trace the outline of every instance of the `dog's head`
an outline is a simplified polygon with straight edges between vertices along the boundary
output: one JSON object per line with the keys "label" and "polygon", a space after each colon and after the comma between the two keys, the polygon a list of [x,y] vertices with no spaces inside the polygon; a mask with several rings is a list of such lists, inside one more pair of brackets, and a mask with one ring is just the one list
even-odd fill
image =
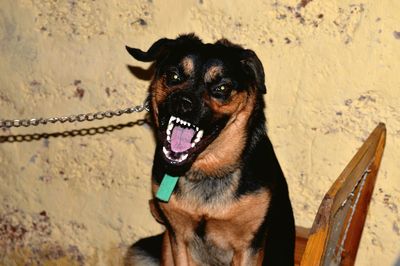
{"label": "dog's head", "polygon": [[158,151],[168,165],[175,167],[186,167],[193,164],[201,168],[209,167],[213,160],[234,161],[236,150],[241,152],[240,145],[244,145],[246,133],[246,124],[253,110],[257,98],[261,98],[266,91],[263,68],[261,63],[254,52],[233,44],[224,39],[212,44],[206,44],[193,35],[183,35],[175,39],[161,39],[156,42],[145,52],[135,48],[126,47],[128,51],[136,60],[155,63],[155,73],[150,88],[151,109],[156,131]]}

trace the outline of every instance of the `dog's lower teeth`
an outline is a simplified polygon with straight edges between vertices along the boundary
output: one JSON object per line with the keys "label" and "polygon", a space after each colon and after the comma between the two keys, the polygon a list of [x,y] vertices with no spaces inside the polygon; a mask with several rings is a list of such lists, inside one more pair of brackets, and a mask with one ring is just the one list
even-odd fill
{"label": "dog's lower teeth", "polygon": [[169,152],[170,153],[165,147],[163,147],[163,151],[166,156],[169,156]]}
{"label": "dog's lower teeth", "polygon": [[180,155],[180,157],[178,158],[172,158],[174,157],[170,154],[173,152],[167,150],[167,149],[164,145],[163,150],[163,152],[166,157],[170,160],[176,162],[180,162],[178,163],[182,162],[188,158],[188,154],[187,153],[185,154]]}

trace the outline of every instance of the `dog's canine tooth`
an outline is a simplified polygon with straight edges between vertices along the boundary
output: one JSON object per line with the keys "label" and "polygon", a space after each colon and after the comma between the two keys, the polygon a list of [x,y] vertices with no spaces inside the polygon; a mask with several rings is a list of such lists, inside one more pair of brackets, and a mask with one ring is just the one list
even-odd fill
{"label": "dog's canine tooth", "polygon": [[163,151],[166,156],[167,156],[169,155],[169,151],[165,148],[167,147],[163,147]]}
{"label": "dog's canine tooth", "polygon": [[197,134],[195,139],[194,142],[197,143],[200,141],[203,135],[204,131],[202,130],[200,130]]}
{"label": "dog's canine tooth", "polygon": [[188,155],[189,154],[186,154],[181,157],[181,161],[183,161],[187,159]]}
{"label": "dog's canine tooth", "polygon": [[169,125],[172,124],[173,124],[173,122],[176,118],[173,116],[171,116],[168,123]]}
{"label": "dog's canine tooth", "polygon": [[198,131],[198,132],[196,136],[196,138],[197,138],[201,139],[203,136],[204,132],[205,131],[202,130]]}
{"label": "dog's canine tooth", "polygon": [[192,143],[191,146],[192,148],[196,146],[194,145],[197,143]]}

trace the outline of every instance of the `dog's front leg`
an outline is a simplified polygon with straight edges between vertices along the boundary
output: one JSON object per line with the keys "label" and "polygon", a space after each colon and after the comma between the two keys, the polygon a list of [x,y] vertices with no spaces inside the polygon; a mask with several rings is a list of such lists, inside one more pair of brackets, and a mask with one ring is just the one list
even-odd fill
{"label": "dog's front leg", "polygon": [[164,234],[162,245],[162,251],[160,265],[165,266],[167,266],[174,265],[174,261],[173,257],[171,244],[170,241],[169,233],[167,230]]}
{"label": "dog's front leg", "polygon": [[257,252],[255,253],[248,249],[244,250],[236,251],[234,254],[231,266],[245,266],[250,265],[261,266],[263,261],[263,253],[261,252]]}
{"label": "dog's front leg", "polygon": [[189,255],[187,247],[182,239],[173,238],[167,230],[164,235],[163,243],[162,256],[161,265],[165,266],[169,266],[173,265],[178,266],[194,266],[196,265]]}

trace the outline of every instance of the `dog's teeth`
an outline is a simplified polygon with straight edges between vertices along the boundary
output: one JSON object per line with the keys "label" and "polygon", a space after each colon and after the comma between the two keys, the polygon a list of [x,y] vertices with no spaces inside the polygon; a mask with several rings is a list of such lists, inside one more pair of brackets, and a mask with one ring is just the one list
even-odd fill
{"label": "dog's teeth", "polygon": [[200,128],[196,127],[196,131],[199,131],[199,129]]}
{"label": "dog's teeth", "polygon": [[171,138],[169,134],[167,136],[167,141],[170,142],[171,140]]}
{"label": "dog's teeth", "polygon": [[163,151],[166,156],[170,155],[169,154],[169,151],[164,147],[163,146]]}
{"label": "dog's teeth", "polygon": [[196,146],[194,145],[197,143],[192,143],[191,146],[192,148]]}
{"label": "dog's teeth", "polygon": [[186,125],[191,126],[191,123],[189,122],[186,123],[188,124]]}
{"label": "dog's teeth", "polygon": [[181,161],[183,161],[187,159],[188,155],[189,154],[186,154],[181,157]]}
{"label": "dog's teeth", "polygon": [[176,118],[176,122],[179,123],[180,122],[180,118]]}
{"label": "dog's teeth", "polygon": [[196,143],[198,143],[201,139],[203,135],[204,131],[202,130],[198,131],[198,132],[194,141]]}
{"label": "dog's teeth", "polygon": [[171,116],[168,123],[169,125],[173,123],[173,122],[176,118],[173,116]]}
{"label": "dog's teeth", "polygon": [[167,137],[171,135],[171,130],[172,130],[174,126],[173,123],[170,123],[167,128],[166,133],[167,133]]}
{"label": "dog's teeth", "polygon": [[197,133],[196,138],[197,138],[201,139],[203,136],[204,132],[205,131],[201,130]]}

